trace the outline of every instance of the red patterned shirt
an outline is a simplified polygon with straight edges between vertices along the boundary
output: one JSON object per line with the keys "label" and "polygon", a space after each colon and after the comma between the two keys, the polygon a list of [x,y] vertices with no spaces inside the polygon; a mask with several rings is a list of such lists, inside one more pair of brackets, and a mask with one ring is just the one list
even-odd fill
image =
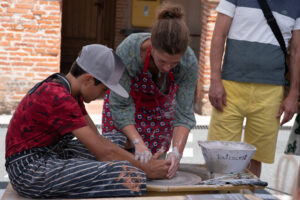
{"label": "red patterned shirt", "polygon": [[7,157],[28,149],[56,144],[64,135],[76,129],[86,126],[88,125],[84,117],[87,113],[81,97],[78,102],[62,84],[54,82],[44,82],[36,91],[29,95],[27,94],[22,100],[18,106],[9,124],[6,139],[6,153],[5,157]]}

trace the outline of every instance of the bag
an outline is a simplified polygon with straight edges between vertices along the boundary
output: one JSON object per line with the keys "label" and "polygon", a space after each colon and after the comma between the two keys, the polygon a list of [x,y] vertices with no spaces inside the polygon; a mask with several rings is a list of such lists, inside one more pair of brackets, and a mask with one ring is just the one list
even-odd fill
{"label": "bag", "polygon": [[298,113],[291,131],[286,148],[285,152],[283,153],[287,154],[300,155],[300,121],[300,114]]}
{"label": "bag", "polygon": [[269,25],[279,44],[284,54],[285,58],[285,75],[286,83],[284,89],[284,97],[286,97],[287,96],[289,91],[290,79],[289,67],[290,61],[289,63],[290,58],[289,47],[287,49],[285,43],[283,36],[270,8],[266,0],[258,0],[258,2],[263,12],[268,24]]}

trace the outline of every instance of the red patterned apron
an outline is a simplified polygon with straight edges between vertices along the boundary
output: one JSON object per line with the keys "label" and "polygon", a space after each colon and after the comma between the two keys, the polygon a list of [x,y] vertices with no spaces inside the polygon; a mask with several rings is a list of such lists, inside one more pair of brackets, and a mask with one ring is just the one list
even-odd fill
{"label": "red patterned apron", "polygon": [[[154,153],[163,147],[168,151],[173,134],[173,117],[175,110],[175,100],[177,88],[177,85],[174,80],[174,76],[172,70],[168,73],[166,93],[162,93],[146,72],[147,70],[150,58],[151,46],[148,50],[144,66],[143,72],[132,80],[132,82],[130,94],[134,101],[135,105],[135,115],[136,129],[143,139],[148,148]],[[109,95],[110,91],[108,91],[105,97],[103,106],[102,131],[103,134],[116,131],[119,131],[114,125],[109,107]]]}

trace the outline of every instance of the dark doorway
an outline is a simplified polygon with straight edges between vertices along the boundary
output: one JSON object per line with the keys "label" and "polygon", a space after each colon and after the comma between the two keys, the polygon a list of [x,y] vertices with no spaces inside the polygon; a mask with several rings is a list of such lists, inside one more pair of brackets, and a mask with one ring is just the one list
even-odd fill
{"label": "dark doorway", "polygon": [[62,34],[61,55],[61,59],[60,72],[67,73],[73,62],[76,58],[82,46],[89,44],[96,43],[105,45],[109,47],[113,48],[114,42],[115,18],[115,0],[63,0],[62,23]]}

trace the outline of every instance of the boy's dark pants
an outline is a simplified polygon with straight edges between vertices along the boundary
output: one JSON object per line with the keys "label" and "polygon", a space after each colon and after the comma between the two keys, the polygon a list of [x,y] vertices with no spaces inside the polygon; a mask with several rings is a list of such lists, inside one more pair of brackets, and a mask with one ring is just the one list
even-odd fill
{"label": "boy's dark pants", "polygon": [[[125,196],[134,196],[146,193],[146,176],[144,172],[133,166],[127,161],[116,161],[100,162],[77,140],[73,140],[73,135],[69,134],[55,146],[31,149],[9,157],[6,161],[6,169],[9,175],[10,180],[13,187],[21,196],[32,198],[89,198],[102,197]],[[113,142],[118,143],[119,137],[115,134],[110,135],[105,135]]]}

